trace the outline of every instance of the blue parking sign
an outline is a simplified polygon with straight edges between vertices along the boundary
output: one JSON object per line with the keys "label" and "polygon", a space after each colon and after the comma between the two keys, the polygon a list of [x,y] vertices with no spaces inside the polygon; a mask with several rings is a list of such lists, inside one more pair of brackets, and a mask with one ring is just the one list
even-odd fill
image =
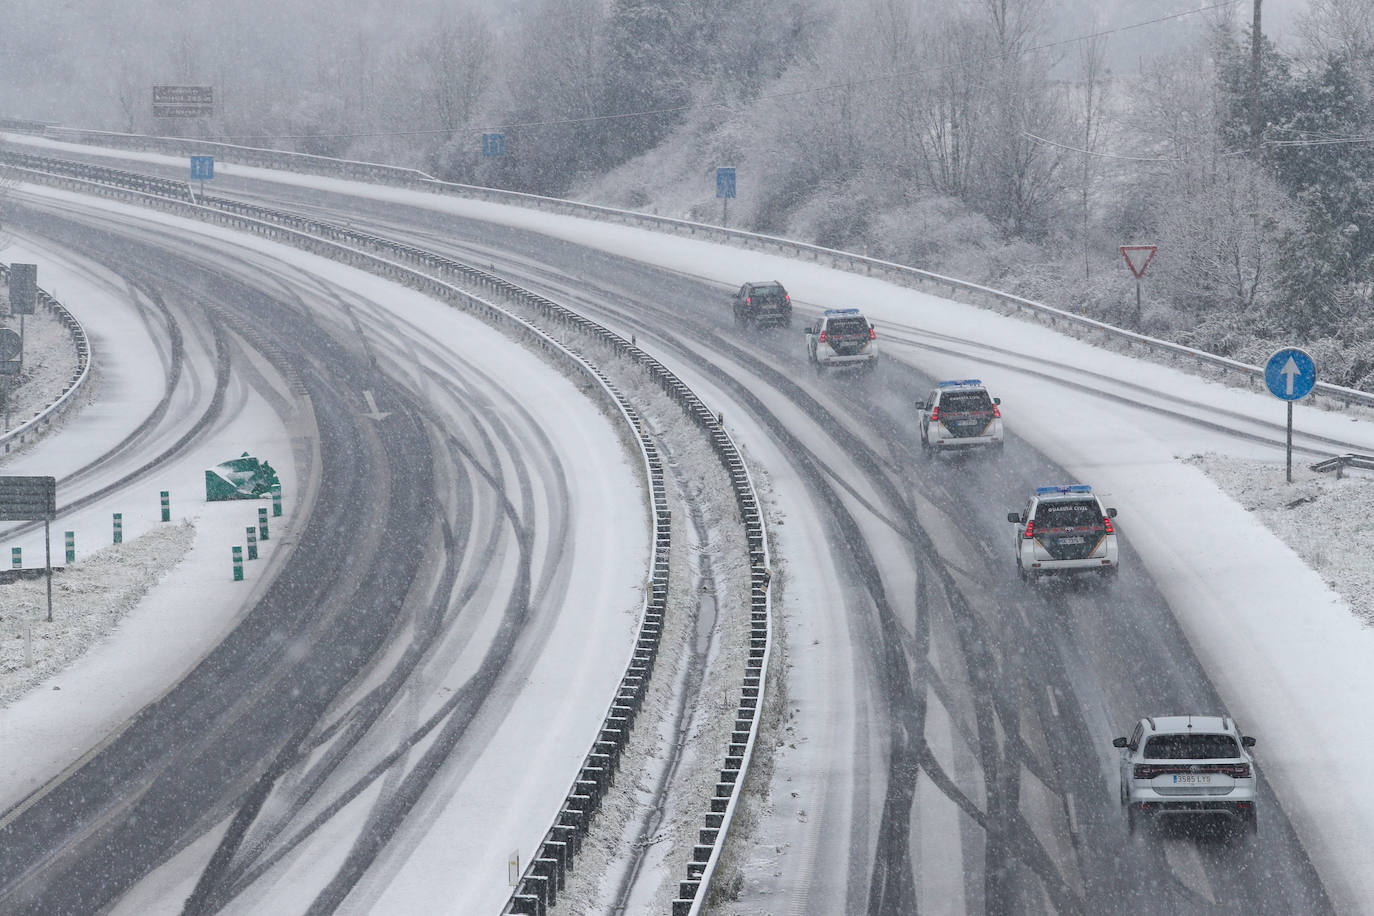
{"label": "blue parking sign", "polygon": [[502,156],[504,153],[504,133],[484,133],[482,137],[482,148],[484,156]]}
{"label": "blue parking sign", "polygon": [[192,155],[190,159],[190,176],[192,180],[209,180],[214,178],[214,157],[207,155]]}
{"label": "blue parking sign", "polygon": [[719,167],[716,171],[717,191],[715,195],[719,198],[736,198],[736,169],[732,167]]}

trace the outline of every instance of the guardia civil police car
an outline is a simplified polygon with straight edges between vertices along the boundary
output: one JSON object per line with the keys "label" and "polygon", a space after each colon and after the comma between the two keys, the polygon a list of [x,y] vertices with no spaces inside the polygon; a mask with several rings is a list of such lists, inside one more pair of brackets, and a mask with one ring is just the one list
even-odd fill
{"label": "guardia civil police car", "polygon": [[877,368],[878,348],[875,329],[858,308],[825,309],[818,323],[805,329],[808,358],[818,373],[824,368],[852,366],[871,371]]}
{"label": "guardia civil police car", "polygon": [[1104,508],[1088,484],[1037,487],[1022,512],[1012,512],[1007,515],[1008,521],[1019,526],[1015,536],[1017,571],[1023,582],[1034,583],[1040,576],[1092,572],[1114,577],[1118,569],[1117,535],[1112,520],[1117,513],[1115,508]]}
{"label": "guardia civil police car", "polygon": [[999,398],[991,397],[979,379],[939,381],[926,400],[915,402],[920,414],[920,437],[923,453],[929,456],[934,451],[988,447],[1000,452],[1004,442]]}
{"label": "guardia civil police car", "polygon": [[1143,820],[1218,818],[1249,833],[1257,832],[1257,774],[1249,750],[1257,740],[1242,734],[1231,717],[1210,715],[1180,715],[1176,716],[1148,716],[1138,721],[1129,737],[1117,737],[1112,743],[1120,750],[1120,801],[1126,813],[1129,831],[1134,832]]}

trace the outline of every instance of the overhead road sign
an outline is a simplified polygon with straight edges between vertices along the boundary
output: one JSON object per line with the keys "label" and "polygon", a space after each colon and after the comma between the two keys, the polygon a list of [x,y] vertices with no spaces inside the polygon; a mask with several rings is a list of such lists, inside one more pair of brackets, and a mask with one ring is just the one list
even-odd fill
{"label": "overhead road sign", "polygon": [[11,314],[20,315],[33,314],[35,310],[37,289],[37,264],[11,263],[9,275],[9,309]]}
{"label": "overhead road sign", "polygon": [[1157,250],[1157,246],[1149,245],[1140,245],[1128,246],[1122,245],[1119,249],[1134,277],[1140,279],[1147,269]]}
{"label": "overhead road sign", "polygon": [[1290,347],[1278,350],[1268,360],[1265,367],[1265,382],[1269,390],[1275,397],[1288,401],[1298,400],[1310,393],[1315,386],[1316,378],[1315,364],[1311,356],[1302,349]]}
{"label": "overhead road sign", "polygon": [[154,117],[163,118],[196,117],[210,117],[214,115],[213,87],[205,86],[154,85],[152,89],[152,104]]}

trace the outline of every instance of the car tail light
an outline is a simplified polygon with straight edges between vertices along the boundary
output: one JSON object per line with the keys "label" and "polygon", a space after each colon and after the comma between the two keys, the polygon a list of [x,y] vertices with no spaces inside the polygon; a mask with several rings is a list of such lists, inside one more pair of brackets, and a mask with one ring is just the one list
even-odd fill
{"label": "car tail light", "polygon": [[826,332],[823,330],[819,333],[818,342],[827,342],[827,337]]}
{"label": "car tail light", "polygon": [[937,422],[939,419],[939,409],[938,405],[932,407],[931,409],[930,422]]}
{"label": "car tail light", "polygon": [[994,404],[992,408],[992,411],[994,418],[1000,418],[1000,411],[998,406]]}
{"label": "car tail light", "polygon": [[1027,521],[1025,529],[1023,533],[1023,538],[1032,538],[1034,535],[1034,521],[1032,519]]}
{"label": "car tail light", "polygon": [[1239,779],[1250,778],[1251,774],[1250,764],[1246,763],[1240,763],[1221,767],[1220,771],[1234,778]]}
{"label": "car tail light", "polygon": [[746,301],[745,299],[746,304],[751,304],[752,300],[752,296],[746,297]]}
{"label": "car tail light", "polygon": [[790,304],[790,294],[786,294],[784,298],[786,302]]}
{"label": "car tail light", "polygon": [[870,339],[876,339],[876,330],[870,325]]}
{"label": "car tail light", "polygon": [[1114,534],[1114,527],[1109,517],[1105,516],[1103,518],[1103,522],[1106,534]]}

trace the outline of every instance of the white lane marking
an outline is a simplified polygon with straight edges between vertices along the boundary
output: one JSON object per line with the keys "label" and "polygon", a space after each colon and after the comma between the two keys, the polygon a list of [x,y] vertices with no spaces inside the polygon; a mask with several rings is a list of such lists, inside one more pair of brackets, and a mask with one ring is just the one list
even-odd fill
{"label": "white lane marking", "polygon": [[1166,860],[1181,882],[1215,906],[1217,901],[1195,842],[1184,838],[1165,838],[1163,842]]}
{"label": "white lane marking", "polygon": [[1057,718],[1060,714],[1057,702],[1055,688],[1051,685],[1047,684],[1046,689],[1050,706],[1053,716]]}
{"label": "white lane marking", "polygon": [[1068,819],[1070,832],[1075,835],[1079,833],[1079,828],[1073,794],[1066,791],[1064,796]]}

